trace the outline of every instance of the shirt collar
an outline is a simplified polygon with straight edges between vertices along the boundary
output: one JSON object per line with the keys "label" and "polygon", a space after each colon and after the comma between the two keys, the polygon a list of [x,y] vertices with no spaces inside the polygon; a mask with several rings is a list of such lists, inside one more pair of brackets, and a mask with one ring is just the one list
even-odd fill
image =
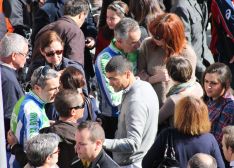
{"label": "shirt collar", "polygon": [[138,79],[139,80],[141,79],[139,77],[135,77],[136,80],[130,85],[125,89],[123,90],[123,94],[128,93],[126,92],[130,92],[129,91]]}
{"label": "shirt collar", "polygon": [[234,161],[231,161],[230,164],[231,167],[234,167]]}
{"label": "shirt collar", "polygon": [[35,101],[39,102],[41,105],[45,105],[47,103],[44,101],[31,90],[28,92],[28,96],[29,95],[35,99]]}
{"label": "shirt collar", "polygon": [[119,53],[121,55],[126,56],[127,54],[123,52],[123,51],[116,47],[115,42],[116,44],[116,40],[114,37],[111,41],[110,46],[111,49],[117,53]]}
{"label": "shirt collar", "polygon": [[5,62],[0,61],[0,64],[9,68],[14,69],[12,70],[17,70],[17,69],[8,64],[4,63]]}

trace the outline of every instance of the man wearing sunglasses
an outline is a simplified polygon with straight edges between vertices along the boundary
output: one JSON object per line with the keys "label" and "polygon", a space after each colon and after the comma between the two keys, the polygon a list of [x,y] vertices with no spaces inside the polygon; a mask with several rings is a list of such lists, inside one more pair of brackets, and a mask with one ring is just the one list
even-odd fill
{"label": "man wearing sunglasses", "polygon": [[20,97],[24,95],[23,91],[17,79],[17,70],[23,68],[26,61],[26,59],[28,51],[28,43],[26,39],[22,36],[15,33],[9,33],[4,36],[1,41],[0,48],[0,66],[1,74],[2,86],[3,104],[4,116],[5,132],[5,136],[10,127],[10,120],[14,105],[20,98]]}
{"label": "man wearing sunglasses", "polygon": [[[56,96],[54,101],[56,109],[59,114],[59,120],[49,127],[46,127],[40,130],[40,133],[55,133],[61,137],[61,141],[59,145],[60,149],[60,152],[58,162],[58,166],[62,168],[62,167],[67,168],[65,167],[69,167],[72,162],[73,159],[76,155],[74,147],[76,142],[75,135],[77,128],[77,120],[83,117],[84,109],[84,99],[82,95],[82,94],[75,90],[64,89],[64,90],[59,91]],[[11,152],[15,154],[17,160],[20,164],[23,167],[27,162],[26,154],[24,152],[22,145],[18,144],[18,140],[17,139],[12,132],[8,132],[8,136],[7,137],[8,143],[12,146],[11,148]]]}
{"label": "man wearing sunglasses", "polygon": [[[59,85],[59,73],[56,71],[45,66],[42,66],[35,70],[31,78],[31,84],[32,90],[31,90],[17,102],[13,110],[11,118],[11,129],[14,133],[22,146],[24,146],[25,142],[34,136],[38,134],[40,129],[49,126],[50,124],[44,108],[45,104],[53,102],[58,91]],[[15,161],[14,163],[10,163],[10,165],[14,164],[14,167],[17,167]],[[14,160],[15,159],[9,159]]]}

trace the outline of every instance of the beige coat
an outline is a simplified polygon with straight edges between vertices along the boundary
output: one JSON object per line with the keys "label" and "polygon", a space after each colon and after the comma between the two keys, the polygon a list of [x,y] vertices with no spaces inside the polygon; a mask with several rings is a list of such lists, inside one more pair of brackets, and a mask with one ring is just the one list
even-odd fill
{"label": "beige coat", "polygon": [[[151,76],[156,74],[158,69],[162,68],[166,68],[166,65],[164,61],[164,55],[165,53],[163,49],[154,45],[151,37],[149,37],[144,40],[141,45],[140,50],[138,62],[138,72],[144,71],[147,75]],[[173,84],[172,81],[168,81],[170,82],[160,82],[153,84],[152,85],[154,89],[158,96],[159,102],[161,108],[166,99],[166,95],[169,89]],[[181,55],[189,60],[193,68],[193,73],[192,78],[195,82],[196,77],[195,76],[195,70],[197,61],[197,57],[194,51],[191,46],[187,44]],[[146,80],[143,76],[139,75],[139,76],[142,80]]]}

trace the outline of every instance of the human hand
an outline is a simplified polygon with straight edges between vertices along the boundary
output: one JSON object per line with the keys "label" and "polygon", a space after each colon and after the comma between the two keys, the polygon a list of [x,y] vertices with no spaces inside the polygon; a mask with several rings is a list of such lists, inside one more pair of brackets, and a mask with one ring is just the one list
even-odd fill
{"label": "human hand", "polygon": [[102,119],[100,118],[96,118],[96,122],[98,122],[101,126],[102,124]]}
{"label": "human hand", "polygon": [[144,71],[146,70],[143,70],[141,71],[136,75],[139,76],[141,80],[143,80],[148,81],[149,79],[149,75]]}
{"label": "human hand", "polygon": [[9,130],[7,134],[7,139],[8,145],[9,143],[12,147],[13,146],[18,143],[18,142],[17,138],[11,130]]}
{"label": "human hand", "polygon": [[229,62],[230,64],[234,63],[234,57],[233,55]]}
{"label": "human hand", "polygon": [[54,124],[56,122],[53,120],[49,120],[50,126]]}
{"label": "human hand", "polygon": [[95,43],[95,39],[91,37],[87,37],[85,41],[85,46],[89,48],[90,49],[94,47]]}
{"label": "human hand", "polygon": [[149,77],[149,82],[152,84],[160,82],[166,82],[170,80],[168,73],[168,71],[164,68],[162,69],[157,70],[156,74],[152,76]]}
{"label": "human hand", "polygon": [[38,0],[39,7],[41,7],[45,4],[45,0]]}

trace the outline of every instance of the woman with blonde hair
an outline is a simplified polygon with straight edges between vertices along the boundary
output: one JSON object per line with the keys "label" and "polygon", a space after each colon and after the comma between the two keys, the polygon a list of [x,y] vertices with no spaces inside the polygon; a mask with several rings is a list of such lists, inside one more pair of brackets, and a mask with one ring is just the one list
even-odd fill
{"label": "woman with blonde hair", "polygon": [[189,160],[194,154],[199,153],[204,153],[209,154],[214,157],[217,161],[218,167],[223,168],[225,167],[220,151],[218,144],[216,140],[213,135],[209,133],[211,128],[211,122],[209,121],[208,110],[206,105],[201,99],[193,97],[188,96],[183,98],[182,98],[176,106],[174,120],[174,128],[169,128],[162,131],[157,138],[155,142],[151,148],[145,156],[142,163],[143,168],[150,168],[154,166],[157,167],[161,162],[164,158],[164,154],[167,138],[169,134],[172,138],[173,142],[173,147],[175,151],[175,156],[179,163],[181,168],[186,168]]}

